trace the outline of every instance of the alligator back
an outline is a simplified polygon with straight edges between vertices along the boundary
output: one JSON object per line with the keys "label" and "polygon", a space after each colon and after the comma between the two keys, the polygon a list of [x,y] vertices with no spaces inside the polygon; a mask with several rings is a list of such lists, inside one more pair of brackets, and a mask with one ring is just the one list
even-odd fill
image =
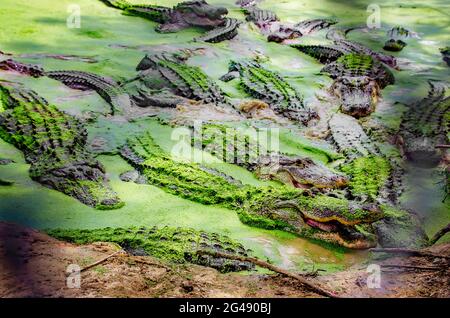
{"label": "alligator back", "polygon": [[104,168],[85,148],[87,132],[79,121],[67,114],[60,111],[53,105],[49,105],[34,92],[1,86],[0,91],[2,102],[6,109],[0,113],[0,137],[16,146],[24,153],[27,162],[31,164],[30,171],[30,178],[48,187],[72,196],[87,205],[102,209],[111,209],[121,207],[123,204],[107,183]]}
{"label": "alligator back", "polygon": [[161,75],[169,84],[176,94],[189,99],[199,100],[207,103],[224,104],[227,102],[221,89],[215,84],[213,80],[206,75],[199,67],[187,65],[187,64],[168,58],[165,56],[155,56],[150,64],[154,64]]}
{"label": "alligator back", "polygon": [[328,64],[335,61],[345,53],[335,48],[328,47],[317,45],[307,45],[296,44],[290,46],[316,59],[323,64]]}
{"label": "alligator back", "polygon": [[26,64],[18,62],[12,59],[8,59],[1,62],[0,63],[0,69],[2,70],[9,71],[13,71],[28,75],[34,77],[38,77],[43,76],[44,71],[40,66],[31,64]]}
{"label": "alligator back", "polygon": [[350,41],[343,39],[339,40],[335,40],[335,44],[339,50],[348,53],[355,53],[365,55],[370,55],[375,59],[391,67],[396,68],[397,64],[395,57],[374,51],[367,47],[359,43]]}
{"label": "alligator back", "polygon": [[227,18],[224,25],[213,29],[207,32],[201,36],[196,38],[195,41],[200,41],[214,43],[218,43],[226,40],[230,40],[234,38],[238,33],[238,29],[241,23],[239,20],[231,18]]}
{"label": "alligator back", "polygon": [[249,21],[253,22],[260,27],[264,27],[264,26],[273,22],[279,21],[279,19],[275,13],[269,10],[266,10],[260,9],[256,7],[250,7],[246,9],[245,8],[244,12],[246,15],[246,20]]}
{"label": "alligator back", "polygon": [[357,77],[366,76],[377,81],[381,88],[394,84],[395,80],[393,74],[382,64],[378,61],[373,59],[372,56],[352,53],[351,54],[347,54],[340,57],[335,61],[325,66],[322,71],[330,74],[330,76],[334,79],[341,77]]}
{"label": "alligator back", "polygon": [[337,21],[329,19],[313,19],[309,20],[305,20],[298,23],[294,25],[295,28],[299,30],[304,35],[310,34],[327,28],[337,23]]}
{"label": "alligator back", "polygon": [[133,227],[131,228],[108,228],[88,230],[70,230],[58,229],[49,231],[48,234],[56,238],[80,244],[86,244],[100,241],[105,242],[112,242],[118,244],[130,254],[141,255],[151,255],[165,261],[169,261],[175,263],[191,263],[214,268],[222,272],[228,272],[254,269],[254,265],[250,263],[236,260],[231,260],[207,255],[203,255],[198,251],[213,251],[241,256],[247,256],[250,251],[245,249],[241,244],[223,235],[186,228],[160,227]]}
{"label": "alligator back", "polygon": [[379,151],[364,131],[356,119],[347,115],[337,113],[330,119],[329,124],[332,139],[339,151],[349,157],[349,159],[372,155],[380,155]]}
{"label": "alligator back", "polygon": [[70,88],[83,90],[90,89],[94,90],[106,101],[111,105],[111,113],[113,116],[116,111],[128,108],[132,105],[128,95],[114,80],[91,73],[79,71],[50,71],[43,73],[48,77],[61,82]]}
{"label": "alligator back", "polygon": [[270,105],[275,111],[284,116],[293,120],[302,122],[304,124],[308,123],[311,119],[317,116],[314,112],[304,106],[300,93],[287,82],[277,73],[264,68],[258,62],[243,60],[245,61],[233,62],[230,65],[230,70],[234,70],[240,72],[241,81],[240,85],[245,91],[255,98],[262,100]]}

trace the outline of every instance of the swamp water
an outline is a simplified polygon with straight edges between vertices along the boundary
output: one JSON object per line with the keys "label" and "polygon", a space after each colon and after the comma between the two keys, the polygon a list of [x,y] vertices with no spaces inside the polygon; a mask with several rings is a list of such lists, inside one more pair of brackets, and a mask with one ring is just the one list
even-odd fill
{"label": "swamp water", "polygon": [[[146,52],[161,51],[169,47],[207,47],[207,54],[189,59],[190,64],[199,66],[214,79],[226,73],[229,60],[237,56],[252,56],[256,50],[269,58],[268,65],[281,73],[303,93],[306,104],[313,98],[317,90],[332,83],[328,77],[318,74],[322,66],[312,59],[287,46],[266,42],[256,29],[247,23],[241,27],[238,41],[227,41],[217,44],[195,43],[191,40],[202,32],[191,28],[174,34],[159,34],[154,31],[155,23],[136,17],[124,16],[120,11],[107,7],[99,1],[89,0],[34,0],[2,0],[0,4],[0,19],[4,22],[0,31],[0,51],[25,56],[16,59],[22,62],[39,64],[48,70],[71,69],[88,71],[113,77],[119,80],[132,77],[136,65]],[[225,234],[240,241],[258,257],[288,268],[337,270],[365,260],[368,253],[325,247],[280,231],[268,231],[246,226],[240,222],[235,212],[224,208],[202,205],[173,196],[156,187],[122,182],[118,176],[131,167],[115,154],[98,156],[105,166],[113,188],[126,203],[122,210],[98,211],[88,207],[69,197],[33,182],[28,176],[28,167],[20,151],[0,139],[0,157],[15,159],[16,163],[0,167],[0,178],[15,182],[12,186],[0,186],[0,219],[39,228],[85,228],[165,225],[190,227]],[[381,30],[366,32],[350,32],[349,37],[379,51],[387,38],[384,32],[391,27],[401,25],[418,33],[421,38],[408,40],[408,45],[402,52],[394,54],[411,65],[409,69],[395,74],[398,83],[383,90],[384,101],[373,116],[385,124],[396,126],[405,107],[394,102],[408,103],[426,95],[428,79],[449,80],[449,69],[442,60],[438,49],[449,44],[449,1],[377,1],[381,9]],[[366,10],[371,1],[279,1],[270,0],[261,2],[260,7],[273,9],[283,21],[294,22],[310,18],[335,17],[343,26],[363,26],[369,14]],[[430,171],[412,168],[407,170],[406,182],[407,190],[402,199],[405,206],[417,209],[425,218],[425,226],[429,235],[449,222],[450,214],[449,206],[440,202],[441,194],[439,186],[429,178]],[[1,72],[0,79],[22,82],[62,109],[74,115],[101,114],[110,108],[95,93],[77,92],[49,79],[37,79]],[[112,123],[107,120],[101,120],[89,127],[90,138],[101,137],[112,146],[123,142],[125,134],[131,135],[148,131],[163,148],[169,149],[171,128],[159,124],[151,118],[132,123]],[[221,168],[245,183],[257,184],[261,182],[241,168],[223,163]],[[68,6],[75,3],[81,7],[81,29],[67,29]],[[75,55],[88,57],[97,63],[30,56],[37,53]],[[233,0],[208,0],[212,4],[223,5],[230,9],[229,16],[245,19]],[[243,98],[242,93],[232,84],[219,82],[222,88],[234,98]],[[301,40],[302,43],[322,43],[325,35],[323,31]],[[294,154],[305,154],[305,149],[283,142],[281,148]],[[137,2],[171,6],[179,2],[171,0],[144,1]]]}

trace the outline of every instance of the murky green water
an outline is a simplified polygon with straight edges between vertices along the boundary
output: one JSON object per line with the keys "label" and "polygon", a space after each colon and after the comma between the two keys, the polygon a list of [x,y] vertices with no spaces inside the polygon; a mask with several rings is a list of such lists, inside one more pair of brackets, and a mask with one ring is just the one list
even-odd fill
{"label": "murky green water", "polygon": [[[212,77],[216,79],[226,72],[229,60],[237,56],[251,56],[256,49],[270,58],[270,67],[283,73],[303,94],[307,103],[319,88],[331,82],[327,77],[318,75],[321,65],[292,48],[266,42],[256,29],[247,24],[242,25],[238,40],[218,44],[192,43],[192,38],[202,33],[198,30],[190,29],[174,34],[161,35],[152,30],[156,24],[137,17],[128,17],[96,0],[33,0],[2,0],[0,4],[0,20],[4,22],[0,31],[0,51],[16,54],[48,53],[82,55],[97,59],[99,63],[88,63],[47,58],[16,58],[23,62],[40,64],[48,70],[71,69],[90,71],[120,79],[133,76],[135,67],[145,52],[165,49],[170,46],[210,47],[207,55],[192,58],[189,63],[200,66]],[[114,211],[96,211],[67,196],[41,186],[30,179],[21,153],[7,143],[0,141],[0,156],[15,159],[17,163],[0,167],[0,178],[15,181],[12,187],[0,187],[0,219],[17,222],[39,228],[61,227],[74,228],[92,228],[108,226],[149,225],[187,226],[226,234],[241,241],[258,256],[287,267],[310,268],[313,262],[326,269],[337,269],[364,260],[366,253],[330,250],[309,241],[279,232],[270,232],[245,226],[239,221],[235,212],[222,208],[205,206],[175,197],[153,186],[124,183],[117,176],[130,168],[123,160],[116,156],[101,156],[100,160],[105,164],[114,188],[127,204],[124,208]],[[412,64],[411,70],[396,72],[397,84],[382,91],[385,101],[373,115],[388,125],[396,126],[405,107],[399,104],[392,106],[395,101],[406,103],[425,95],[428,88],[426,79],[448,80],[450,70],[441,59],[438,48],[449,44],[449,2],[436,1],[377,1],[381,8],[381,20],[383,28],[399,25],[418,32],[421,38],[408,40],[408,47],[395,55]],[[368,14],[365,10],[370,1],[327,1],[269,0],[261,3],[261,7],[275,10],[282,20],[294,22],[309,18],[334,17],[347,26],[364,26]],[[82,115],[86,112],[105,112],[109,108],[96,94],[73,91],[54,81],[47,79],[34,79],[2,72],[0,78],[23,82],[63,109],[75,115]],[[439,202],[437,186],[427,177],[428,171],[408,171],[408,190],[404,197],[405,205],[419,209],[425,217],[427,232],[432,233],[450,220],[450,208]],[[112,146],[120,143],[126,135],[150,131],[163,147],[170,148],[170,127],[158,125],[155,121],[144,119],[132,125],[124,125],[103,120],[89,127],[90,138],[105,137]],[[367,33],[351,32],[348,36],[380,51],[386,38],[384,30]],[[81,6],[81,29],[70,29],[66,27],[67,7],[75,2]],[[257,184],[261,182],[239,167],[223,164],[220,168],[246,183]],[[305,148],[292,142],[293,135],[286,134],[282,141],[282,149],[293,154],[307,154]],[[231,0],[210,0],[211,3],[224,5],[230,9],[230,16],[243,19],[243,15]],[[237,99],[243,95],[230,83],[219,83],[225,91]],[[323,43],[324,31],[303,39],[303,43]],[[177,1],[133,1],[173,6]],[[327,161],[323,156],[314,159]]]}

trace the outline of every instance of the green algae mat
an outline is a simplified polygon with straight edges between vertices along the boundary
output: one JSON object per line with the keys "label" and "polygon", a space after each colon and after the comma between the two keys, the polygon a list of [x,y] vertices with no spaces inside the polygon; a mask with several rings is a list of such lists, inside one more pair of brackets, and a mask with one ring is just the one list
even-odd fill
{"label": "green algae mat", "polygon": [[[123,244],[124,232],[110,229],[166,227],[183,229],[193,236],[213,232],[250,254],[288,269],[334,271],[367,261],[369,246],[421,246],[450,220],[447,149],[435,149],[435,144],[448,144],[448,81],[450,70],[440,50],[449,45],[449,5],[442,1],[379,1],[374,9],[370,1],[260,1],[257,8],[275,13],[278,21],[263,22],[233,1],[211,0],[195,12],[208,12],[209,19],[192,15],[180,22],[167,13],[150,22],[146,14],[158,6],[176,10],[179,1],[93,1],[3,0],[0,5],[0,18],[5,22],[0,31],[0,163],[0,220],[47,230],[57,237],[85,244],[98,237]],[[416,105],[426,105],[435,116],[423,114],[431,122],[430,128],[414,131]],[[313,27],[297,26],[303,37],[285,31],[280,25],[295,27],[298,22],[315,19],[323,20]],[[199,122],[212,130],[207,140],[197,143],[192,134]],[[402,39],[407,45],[399,52],[382,50],[389,38]],[[267,132],[271,142],[263,146],[242,132]],[[242,154],[222,143],[229,131],[246,152]],[[10,59],[21,65],[36,65],[34,76],[4,62]],[[170,244],[161,247],[147,241],[145,248],[166,254]],[[214,19],[223,19],[221,8],[227,8],[226,21],[210,29]],[[394,77],[396,82],[385,85],[387,73]],[[337,56],[324,64],[319,57]],[[285,41],[267,41],[271,34]],[[368,21],[379,23],[372,30],[367,27]],[[165,28],[176,28],[176,32],[160,32]],[[202,157],[201,162],[192,162],[192,157]],[[277,167],[268,159],[277,158]],[[325,19],[338,23],[325,25]],[[448,234],[439,241],[450,241]],[[410,33],[398,32],[400,26]],[[253,155],[256,162],[246,162]],[[215,41],[200,41],[209,37]]]}

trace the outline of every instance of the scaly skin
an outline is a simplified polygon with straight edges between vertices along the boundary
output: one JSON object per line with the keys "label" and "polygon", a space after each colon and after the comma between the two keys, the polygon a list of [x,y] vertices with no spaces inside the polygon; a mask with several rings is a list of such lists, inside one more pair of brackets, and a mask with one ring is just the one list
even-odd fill
{"label": "scaly skin", "polygon": [[335,47],[341,50],[345,53],[354,53],[364,55],[368,55],[394,69],[398,69],[397,64],[395,57],[374,51],[359,43],[343,39],[335,41]]}
{"label": "scaly skin", "polygon": [[316,59],[323,64],[328,64],[335,61],[344,54],[342,51],[331,47],[327,47],[318,45],[305,45],[295,44],[290,46]]}
{"label": "scaly skin", "polygon": [[236,3],[236,5],[240,6],[242,8],[248,8],[258,5],[256,4],[262,0],[237,0]]}
{"label": "scaly skin", "polygon": [[383,49],[387,51],[398,52],[402,50],[407,44],[401,40],[397,40],[391,39],[387,41],[386,41],[384,46]]}
{"label": "scaly skin", "polygon": [[189,66],[180,59],[170,54],[156,54],[158,55],[145,56],[136,68],[140,73],[133,81],[138,80],[151,89],[159,90],[163,89],[167,89],[171,90],[173,94],[186,98],[201,101],[208,103],[225,104],[226,100],[222,91],[199,67]]}
{"label": "scaly skin", "polygon": [[257,141],[257,136],[250,135],[243,130],[236,129],[220,125],[214,125],[202,125],[201,136],[201,144],[197,145],[195,135],[192,141],[194,146],[211,153],[221,159],[229,163],[233,163],[255,172],[256,176],[261,179],[268,180],[277,180],[289,186],[297,188],[308,188],[313,187],[317,189],[326,189],[340,188],[346,186],[348,182],[346,177],[328,168],[324,164],[317,163],[308,158],[302,157],[291,157],[271,152],[266,149]]}
{"label": "scaly skin", "polygon": [[131,101],[128,95],[114,80],[91,73],[78,71],[49,71],[44,73],[45,76],[61,82],[70,88],[84,90],[94,90],[106,101],[111,105],[111,114],[113,115],[118,111],[131,107]]}
{"label": "scaly skin", "polygon": [[415,161],[425,161],[430,164],[436,164],[440,161],[441,151],[435,148],[437,144],[448,144],[449,121],[450,115],[450,98],[445,96],[447,88],[446,84],[438,82],[430,82],[430,89],[427,97],[409,106],[409,110],[404,114],[399,132],[403,140],[403,150],[407,157]]}
{"label": "scaly skin", "polygon": [[36,65],[20,63],[11,59],[8,59],[1,62],[0,63],[0,69],[2,70],[9,71],[13,71],[28,75],[34,77],[39,77],[43,76],[43,74],[44,70],[40,67]]}
{"label": "scaly skin", "polygon": [[351,53],[339,57],[336,61],[329,64],[322,69],[322,71],[328,73],[335,81],[332,87],[332,92],[341,99],[341,111],[357,118],[366,116],[372,113],[375,109],[380,94],[380,90],[386,86],[394,83],[394,78],[391,72],[379,62],[375,60],[370,56]]}
{"label": "scaly skin", "polygon": [[317,59],[322,63],[327,64],[336,60],[342,55],[354,53],[360,55],[367,55],[395,69],[398,69],[396,59],[392,56],[383,54],[372,50],[359,43],[350,41],[345,39],[345,31],[343,31],[332,29],[338,34],[342,35],[342,38],[334,39],[334,46],[308,45],[301,45],[297,44],[292,46],[300,51]]}
{"label": "scaly skin", "polygon": [[312,19],[302,21],[292,26],[279,25],[279,28],[268,36],[268,41],[280,43],[284,41],[289,39],[293,39],[314,33],[315,32],[328,28],[332,25],[336,24],[337,21],[329,19]]}
{"label": "scaly skin", "polygon": [[379,209],[373,205],[361,206],[343,199],[339,199],[322,195],[310,197],[298,189],[289,189],[282,186],[278,188],[268,187],[264,188],[249,186],[240,186],[229,182],[225,178],[202,169],[197,164],[175,161],[156,144],[150,136],[143,136],[129,141],[122,151],[122,156],[150,183],[158,186],[173,194],[182,196],[184,198],[206,204],[222,204],[237,211],[243,222],[250,225],[273,229],[277,228],[287,230],[306,237],[318,239],[352,248],[367,248],[375,245],[373,237],[367,237],[356,230],[355,225],[372,223],[382,217]]}
{"label": "scaly skin", "polygon": [[224,41],[233,39],[238,33],[238,29],[241,23],[241,22],[236,19],[231,18],[227,18],[223,26],[220,26],[211,30],[207,32],[203,35],[194,39],[197,41],[201,41],[205,42],[216,43]]}
{"label": "scaly skin", "polygon": [[79,244],[85,244],[97,242],[112,242],[118,244],[131,254],[139,253],[146,255],[151,255],[162,260],[174,263],[191,263],[214,268],[223,273],[254,269],[254,265],[247,262],[219,258],[207,255],[200,255],[198,251],[209,250],[218,252],[243,256],[247,256],[250,251],[246,250],[242,245],[226,236],[187,228],[155,227],[133,227],[129,228],[109,228],[86,230],[59,229],[47,231],[49,235],[59,239]]}
{"label": "scaly skin", "polygon": [[269,10],[266,10],[260,9],[254,6],[246,8],[243,10],[246,17],[246,21],[252,22],[261,29],[265,29],[269,27],[272,23],[279,21],[279,19],[275,13]]}
{"label": "scaly skin", "polygon": [[295,89],[277,73],[264,68],[258,62],[247,60],[240,61],[231,61],[229,68],[229,73],[221,77],[221,80],[227,81],[235,77],[240,77],[240,84],[243,89],[253,97],[261,100],[269,104],[274,111],[290,119],[306,124],[313,118],[317,118],[317,114],[303,105],[302,98],[297,90]]}
{"label": "scaly skin", "polygon": [[69,70],[55,71],[46,71],[37,65],[25,64],[12,60],[7,60],[0,63],[0,69],[9,70],[35,77],[39,77],[46,76],[61,82],[72,89],[85,90],[95,90],[104,100],[110,104],[112,116],[116,112],[131,106],[131,101],[128,95],[114,80],[91,73],[86,72]]}
{"label": "scaly skin", "polygon": [[135,5],[123,0],[101,0],[108,5],[124,11],[128,14],[140,16],[162,24],[156,27],[156,31],[164,33],[176,32],[189,27],[200,27],[210,29],[222,26],[226,23],[225,15],[229,13],[225,7],[218,7],[210,5],[205,0],[197,0],[181,2],[172,8],[150,5]]}
{"label": "scaly skin", "polygon": [[325,66],[321,71],[328,73],[335,81],[331,87],[332,93],[340,98],[341,104],[341,111],[357,118],[367,116],[374,111],[380,95],[380,90],[386,86],[394,83],[394,78],[391,72],[379,62],[375,60],[370,56],[351,53],[341,56],[335,61]]}
{"label": "scaly skin", "polygon": [[402,168],[397,162],[396,157],[383,155],[376,143],[366,134],[357,120],[350,116],[338,113],[333,115],[329,122],[329,126],[331,134],[331,138],[339,152],[345,155],[347,159],[345,163],[340,166],[340,170],[350,177],[349,188],[353,196],[359,198],[364,201],[381,201],[395,204],[402,189],[402,185],[401,174]]}
{"label": "scaly skin", "polygon": [[85,149],[87,131],[76,119],[60,111],[54,106],[43,103],[41,98],[36,97],[37,93],[9,87],[2,85],[0,89],[1,100],[6,109],[0,113],[0,137],[18,148],[24,153],[26,161],[30,164],[30,178],[46,186],[71,196],[85,204],[100,209],[111,209],[120,208],[123,204],[107,183],[104,167]]}

